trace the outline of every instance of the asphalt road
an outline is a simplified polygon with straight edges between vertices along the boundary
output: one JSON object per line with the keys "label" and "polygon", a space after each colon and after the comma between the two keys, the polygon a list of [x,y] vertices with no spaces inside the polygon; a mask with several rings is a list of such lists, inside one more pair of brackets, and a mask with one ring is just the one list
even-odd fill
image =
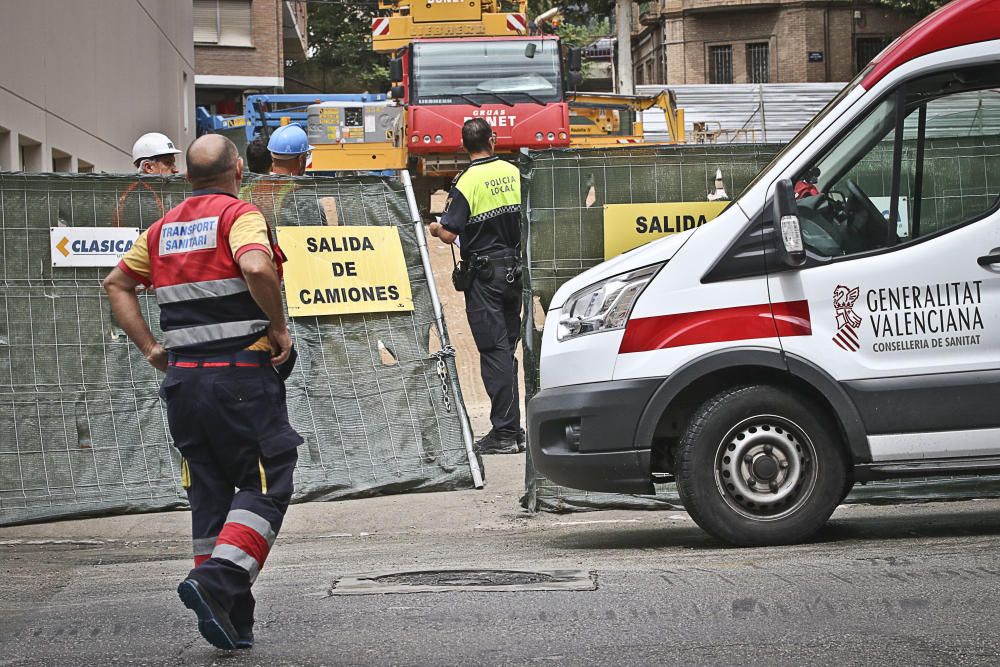
{"label": "asphalt road", "polygon": [[[522,471],[515,457],[488,460],[491,484],[489,490],[393,497],[292,507],[285,529],[256,587],[258,599],[257,647],[248,652],[220,652],[202,642],[190,613],[177,601],[173,589],[189,568],[186,512],[124,517],[0,529],[0,665],[544,665],[879,665],[1000,664],[1000,557],[1000,501],[841,508],[819,538],[804,546],[732,550],[707,537],[681,512],[620,512],[527,516],[515,506]],[[351,575],[456,568],[580,571],[587,591],[482,592],[459,586],[452,592],[343,596],[344,578]]]}

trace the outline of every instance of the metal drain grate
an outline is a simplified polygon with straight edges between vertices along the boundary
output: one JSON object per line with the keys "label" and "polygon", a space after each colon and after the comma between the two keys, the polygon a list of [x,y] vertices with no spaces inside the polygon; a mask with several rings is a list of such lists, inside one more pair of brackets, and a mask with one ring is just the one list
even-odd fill
{"label": "metal drain grate", "polygon": [[533,591],[576,591],[597,590],[597,573],[580,570],[559,570],[535,571],[484,569],[449,569],[390,573],[370,573],[343,577],[335,581],[330,591],[331,595],[446,592],[453,591],[498,592]]}

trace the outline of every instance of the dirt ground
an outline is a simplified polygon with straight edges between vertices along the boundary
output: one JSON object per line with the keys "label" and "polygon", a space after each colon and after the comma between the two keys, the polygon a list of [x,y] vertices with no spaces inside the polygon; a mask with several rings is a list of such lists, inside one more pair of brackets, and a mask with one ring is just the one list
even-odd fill
{"label": "dirt ground", "polygon": [[[459,380],[476,439],[484,435],[490,430],[489,415],[490,405],[480,376],[479,357],[466,317],[464,295],[454,290],[451,284],[452,254],[449,246],[427,234],[428,245],[434,276],[449,332],[451,343],[456,350],[456,362],[459,374]],[[523,375],[519,375],[519,380],[522,409],[522,426],[524,421],[524,393]],[[517,356],[520,364],[521,349],[519,344]]]}

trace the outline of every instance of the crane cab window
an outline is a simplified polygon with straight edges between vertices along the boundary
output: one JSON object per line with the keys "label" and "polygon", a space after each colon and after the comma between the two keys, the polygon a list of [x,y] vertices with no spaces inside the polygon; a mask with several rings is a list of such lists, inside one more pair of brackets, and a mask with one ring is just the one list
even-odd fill
{"label": "crane cab window", "polygon": [[561,74],[558,43],[552,40],[454,40],[449,42],[419,42],[413,45],[413,72],[412,83],[417,104],[498,104],[510,106],[516,103],[549,103],[562,101]]}

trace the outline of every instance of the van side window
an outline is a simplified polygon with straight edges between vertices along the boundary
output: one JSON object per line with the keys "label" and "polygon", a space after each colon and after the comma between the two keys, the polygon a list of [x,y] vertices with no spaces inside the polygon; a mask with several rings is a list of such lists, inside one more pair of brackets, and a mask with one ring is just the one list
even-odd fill
{"label": "van side window", "polygon": [[981,217],[1000,206],[1000,73],[994,68],[977,67],[926,76],[907,84],[887,96],[818,159],[793,179],[804,242],[810,252],[821,257],[836,257],[890,247],[948,229]]}

